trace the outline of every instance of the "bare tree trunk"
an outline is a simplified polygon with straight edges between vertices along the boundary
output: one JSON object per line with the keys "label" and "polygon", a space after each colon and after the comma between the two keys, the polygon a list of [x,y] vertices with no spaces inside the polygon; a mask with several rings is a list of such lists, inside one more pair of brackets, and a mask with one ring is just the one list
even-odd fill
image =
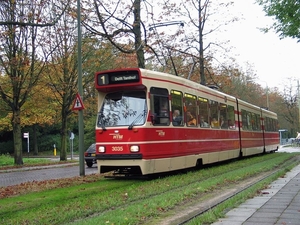
{"label": "bare tree trunk", "polygon": [[67,134],[66,130],[67,129],[61,131],[61,142],[60,157],[60,161],[67,161]]}
{"label": "bare tree trunk", "polygon": [[67,138],[68,134],[67,125],[67,117],[66,115],[62,115],[61,130],[61,138],[60,155],[60,161],[66,161],[67,159]]}
{"label": "bare tree trunk", "polygon": [[22,136],[20,120],[20,109],[19,111],[18,109],[13,111],[13,118],[12,122],[13,130],[14,148],[14,163],[17,165],[23,165],[22,146]]}
{"label": "bare tree trunk", "polygon": [[37,124],[34,124],[33,127],[33,137],[34,151],[34,155],[38,155],[38,150],[37,135]]}
{"label": "bare tree trunk", "polygon": [[135,37],[135,48],[137,57],[138,65],[139,68],[145,68],[145,64],[144,51],[144,47],[142,42],[141,31],[141,19],[140,15],[141,11],[141,0],[136,0],[134,3],[134,22],[133,29]]}

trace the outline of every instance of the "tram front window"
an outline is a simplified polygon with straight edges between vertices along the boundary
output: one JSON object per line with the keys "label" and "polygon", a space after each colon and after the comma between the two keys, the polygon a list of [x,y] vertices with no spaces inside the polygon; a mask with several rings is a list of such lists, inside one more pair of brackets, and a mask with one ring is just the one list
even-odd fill
{"label": "tram front window", "polygon": [[127,92],[119,92],[111,93],[107,94],[105,98],[102,106],[99,113],[98,112],[98,117],[97,126],[102,128],[120,126],[129,126],[131,129],[133,126],[142,125],[145,123],[146,119],[147,108],[146,99],[146,93],[143,91],[129,91]]}

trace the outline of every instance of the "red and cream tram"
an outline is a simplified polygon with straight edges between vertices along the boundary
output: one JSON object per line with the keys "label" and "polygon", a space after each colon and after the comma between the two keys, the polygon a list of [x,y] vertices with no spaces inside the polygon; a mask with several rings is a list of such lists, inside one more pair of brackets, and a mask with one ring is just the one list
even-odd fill
{"label": "red and cream tram", "polygon": [[98,168],[101,173],[113,171],[117,174],[146,175],[184,169],[206,164],[267,152],[276,151],[279,145],[279,136],[277,126],[277,114],[243,101],[234,97],[183,78],[169,74],[136,68],[123,69],[106,71],[95,73],[95,85],[98,92],[98,111],[96,130],[96,155]]}

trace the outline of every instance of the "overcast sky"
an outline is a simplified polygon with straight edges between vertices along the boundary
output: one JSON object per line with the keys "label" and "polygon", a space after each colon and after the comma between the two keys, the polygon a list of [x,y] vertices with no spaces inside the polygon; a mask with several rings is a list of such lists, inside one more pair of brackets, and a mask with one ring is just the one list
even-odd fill
{"label": "overcast sky", "polygon": [[280,40],[279,36],[273,32],[265,34],[258,29],[272,23],[271,18],[265,16],[261,6],[254,4],[255,0],[234,0],[234,4],[232,13],[241,19],[237,22],[233,23],[224,34],[224,38],[228,37],[230,43],[234,48],[235,57],[241,66],[246,65],[246,61],[252,65],[255,72],[261,81],[260,84],[264,85],[268,84],[269,87],[277,87],[282,86],[283,80],[288,77],[292,77],[300,79],[300,43],[297,43],[296,39],[289,38]]}

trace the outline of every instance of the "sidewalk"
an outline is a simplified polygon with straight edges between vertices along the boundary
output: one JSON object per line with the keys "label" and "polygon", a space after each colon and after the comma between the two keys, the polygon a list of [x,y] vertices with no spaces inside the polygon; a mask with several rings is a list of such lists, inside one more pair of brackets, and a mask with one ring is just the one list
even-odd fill
{"label": "sidewalk", "polygon": [[[211,225],[269,225],[273,224],[280,225],[300,225],[300,165],[298,165],[289,172],[282,178],[280,178],[269,185],[268,189],[261,191],[261,195],[248,200],[237,208],[230,211],[226,214],[226,218],[221,219],[217,222]],[[297,149],[293,148],[289,148],[290,152],[300,152],[300,148]],[[280,149],[280,151],[285,151],[289,149]]]}

